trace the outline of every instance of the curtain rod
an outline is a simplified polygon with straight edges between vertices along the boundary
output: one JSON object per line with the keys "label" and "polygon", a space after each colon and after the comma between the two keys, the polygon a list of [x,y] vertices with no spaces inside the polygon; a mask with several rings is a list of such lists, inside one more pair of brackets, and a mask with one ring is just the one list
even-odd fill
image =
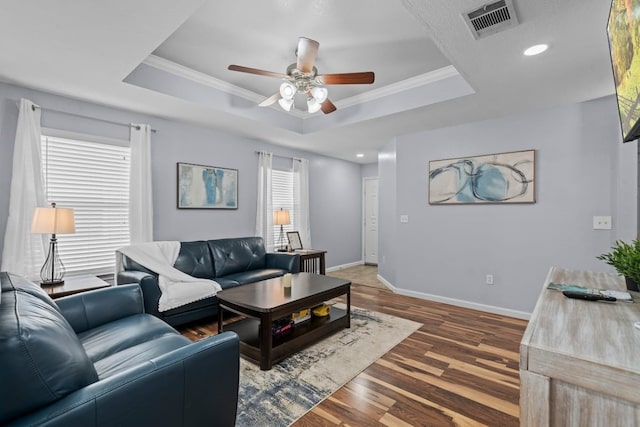
{"label": "curtain rod", "polygon": [[[34,112],[37,107],[44,111],[50,111],[77,117],[87,119],[93,120],[115,125],[121,126],[132,127],[136,129],[136,130],[140,130],[140,126],[129,123],[118,122],[84,115],[77,114],[45,107],[40,106],[32,105],[32,109]],[[155,129],[151,129],[152,134],[158,131]]]}
{"label": "curtain rod", "polygon": [[293,157],[289,156],[285,156],[277,154],[271,153],[265,151],[261,151],[257,150],[254,152],[257,154],[270,154],[275,157],[278,157],[286,159],[299,160],[304,160],[301,158]]}

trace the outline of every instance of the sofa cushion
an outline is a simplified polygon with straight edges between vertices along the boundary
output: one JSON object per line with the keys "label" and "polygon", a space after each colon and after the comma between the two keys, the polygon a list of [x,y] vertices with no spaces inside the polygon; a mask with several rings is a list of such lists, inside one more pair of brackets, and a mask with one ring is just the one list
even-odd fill
{"label": "sofa cushion", "polygon": [[[0,383],[0,410],[0,424],[18,416],[55,401],[81,388],[98,380],[96,371],[72,328],[58,310],[52,300],[46,298],[32,287],[24,288],[16,276],[0,273],[3,291],[0,308],[0,366],[2,371]],[[14,279],[18,282],[17,289],[11,283]]]}
{"label": "sofa cushion", "polygon": [[211,240],[207,242],[212,254],[215,273],[215,277],[227,276],[231,274],[252,270],[263,269],[266,267],[266,252],[262,237],[247,237],[245,238],[238,238]]}
{"label": "sofa cushion", "polygon": [[181,242],[180,250],[177,258],[174,264],[175,268],[193,277],[200,278],[210,279],[214,277],[214,266],[207,242],[203,241],[194,241],[192,242]]}
{"label": "sofa cushion", "polygon": [[205,308],[213,306],[218,306],[218,301],[217,297],[214,296],[206,298],[175,308],[162,312],[166,316],[170,316],[187,312],[198,309]]}
{"label": "sofa cushion", "polygon": [[111,355],[137,345],[160,337],[168,334],[177,335],[176,330],[158,318],[147,314],[140,314],[119,319],[78,334],[78,338],[84,347],[89,358],[94,363]]}
{"label": "sofa cushion", "polygon": [[115,353],[96,361],[94,365],[100,379],[106,378],[159,356],[166,354],[173,350],[189,345],[191,341],[186,337],[176,334],[169,334],[149,340]]}

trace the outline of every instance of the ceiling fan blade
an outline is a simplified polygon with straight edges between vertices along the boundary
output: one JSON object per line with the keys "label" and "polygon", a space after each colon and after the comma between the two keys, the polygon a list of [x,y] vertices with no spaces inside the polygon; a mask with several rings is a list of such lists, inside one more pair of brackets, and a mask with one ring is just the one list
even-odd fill
{"label": "ceiling fan blade", "polygon": [[318,51],[319,47],[319,43],[317,41],[300,36],[298,46],[296,51],[297,59],[297,69],[304,73],[311,73],[313,70],[313,68]]}
{"label": "ceiling fan blade", "polygon": [[337,109],[335,105],[327,98],[321,105],[321,108],[324,114],[328,114],[333,112]]}
{"label": "ceiling fan blade", "polygon": [[375,76],[374,72],[356,72],[354,73],[328,74],[317,75],[316,79],[319,83],[328,85],[343,84],[371,84],[375,81]]}
{"label": "ceiling fan blade", "polygon": [[281,95],[279,91],[262,101],[259,105],[260,107],[264,107],[272,105],[280,99],[281,99]]}
{"label": "ceiling fan blade", "polygon": [[228,70],[266,76],[280,78],[285,78],[289,77],[286,74],[274,72],[253,68],[236,65],[233,64],[228,66]]}

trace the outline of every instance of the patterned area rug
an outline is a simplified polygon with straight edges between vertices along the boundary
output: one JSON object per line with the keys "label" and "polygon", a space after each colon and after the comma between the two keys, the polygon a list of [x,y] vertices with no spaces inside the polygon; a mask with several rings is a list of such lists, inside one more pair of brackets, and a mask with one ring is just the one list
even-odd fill
{"label": "patterned area rug", "polygon": [[420,327],[419,323],[380,313],[360,309],[352,306],[351,315],[351,328],[340,331],[276,364],[270,371],[261,371],[257,365],[242,359],[240,366],[240,385],[236,426],[248,427],[261,426],[288,426],[353,378]]}

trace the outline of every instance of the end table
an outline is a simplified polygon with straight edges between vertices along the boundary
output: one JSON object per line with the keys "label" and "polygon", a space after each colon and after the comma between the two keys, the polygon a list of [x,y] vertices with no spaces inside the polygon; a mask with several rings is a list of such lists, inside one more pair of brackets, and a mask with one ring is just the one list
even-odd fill
{"label": "end table", "polygon": [[325,275],[325,254],[328,252],[324,250],[303,249],[293,251],[300,255],[300,272],[308,272],[318,274]]}
{"label": "end table", "polygon": [[74,294],[112,286],[111,284],[95,276],[77,276],[73,277],[64,277],[64,283],[59,285],[41,285],[42,288],[54,299]]}

